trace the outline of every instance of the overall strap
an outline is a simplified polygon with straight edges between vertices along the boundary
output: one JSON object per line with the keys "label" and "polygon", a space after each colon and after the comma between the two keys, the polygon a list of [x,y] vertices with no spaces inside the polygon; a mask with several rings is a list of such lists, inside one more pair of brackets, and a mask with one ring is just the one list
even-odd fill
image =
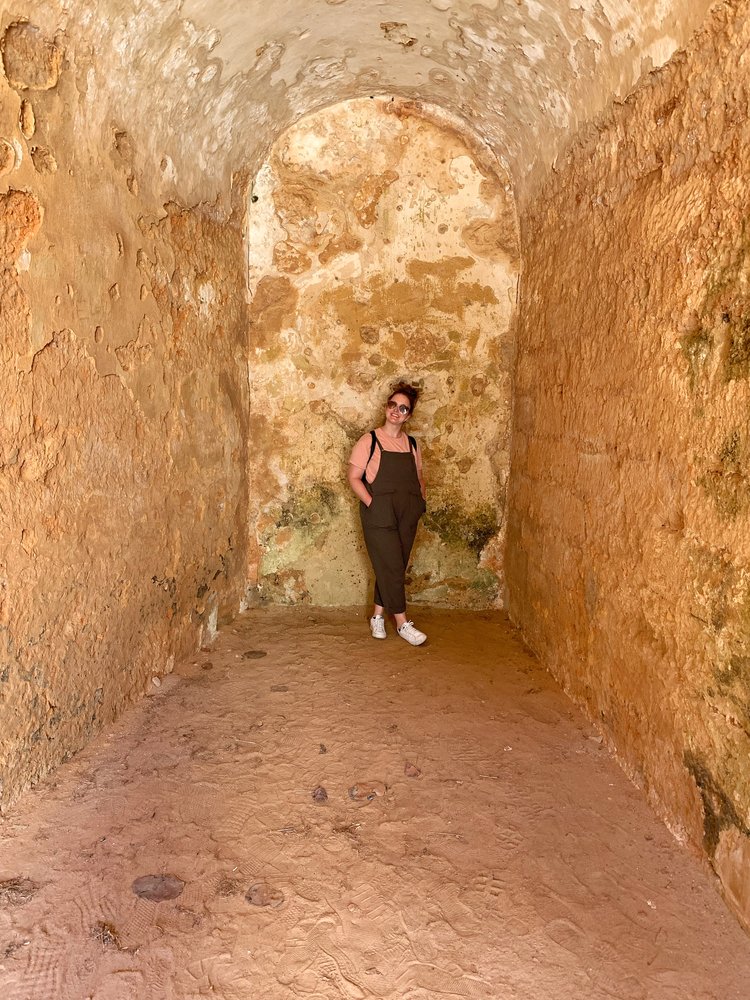
{"label": "overall strap", "polygon": [[419,477],[419,467],[417,459],[417,443],[415,438],[411,435],[407,435],[410,445],[410,452],[412,456],[415,468],[417,472],[417,476]]}
{"label": "overall strap", "polygon": [[382,447],[378,441],[374,430],[371,430],[371,444],[369,456],[361,478],[363,483],[368,485],[366,477],[366,469],[375,452],[376,444],[380,447],[382,452]]}

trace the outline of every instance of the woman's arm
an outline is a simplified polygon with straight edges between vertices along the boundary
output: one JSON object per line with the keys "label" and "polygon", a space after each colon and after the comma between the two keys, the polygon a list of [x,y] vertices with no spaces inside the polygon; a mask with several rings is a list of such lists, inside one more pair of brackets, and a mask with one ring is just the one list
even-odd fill
{"label": "woman's arm", "polygon": [[347,476],[349,484],[357,497],[368,507],[372,501],[372,498],[364,483],[361,478],[364,470],[355,466],[351,462],[348,466]]}

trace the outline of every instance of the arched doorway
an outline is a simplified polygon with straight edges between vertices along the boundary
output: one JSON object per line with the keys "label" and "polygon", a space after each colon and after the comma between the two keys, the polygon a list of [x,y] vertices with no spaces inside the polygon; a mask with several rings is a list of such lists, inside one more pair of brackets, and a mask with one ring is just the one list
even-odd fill
{"label": "arched doorway", "polygon": [[350,448],[359,435],[382,421],[382,403],[392,381],[406,376],[425,390],[410,430],[422,443],[429,483],[429,507],[415,547],[410,592],[413,600],[453,606],[494,606],[501,597],[505,486],[507,481],[513,324],[519,264],[516,213],[511,186],[496,161],[488,166],[457,131],[423,109],[388,97],[344,102],[303,118],[277,141],[253,186],[247,222],[250,307],[249,362],[251,413],[249,479],[257,544],[249,575],[262,597],[281,602],[347,605],[366,600],[369,572],[359,533],[356,506],[344,478]]}

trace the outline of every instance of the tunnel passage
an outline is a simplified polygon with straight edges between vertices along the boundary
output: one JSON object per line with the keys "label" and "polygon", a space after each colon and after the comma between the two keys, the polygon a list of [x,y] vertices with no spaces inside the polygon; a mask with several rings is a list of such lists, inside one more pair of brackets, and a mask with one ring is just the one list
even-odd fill
{"label": "tunnel passage", "polygon": [[[510,460],[467,472],[478,503],[495,480],[497,527],[507,524],[503,575],[509,612],[536,653],[595,720],[675,835],[707,859],[740,919],[750,923],[750,501],[747,188],[748,1],[711,5],[705,0],[419,2],[389,12],[365,0],[287,1],[247,13],[230,0],[21,1],[0,20],[0,404],[0,804],[3,808],[80,748],[264,587],[278,599],[329,601],[339,580],[328,544],[343,544],[346,530],[305,527],[278,464],[252,466],[272,448],[258,411],[263,392],[285,390],[261,364],[251,369],[256,408],[251,408],[247,361],[259,331],[287,351],[289,299],[313,307],[305,275],[329,273],[364,254],[364,245],[294,274],[294,253],[263,262],[249,306],[246,300],[248,187],[278,138],[307,115],[376,92],[440,108],[506,169],[516,201],[523,254],[512,363],[473,400],[494,399],[505,422],[505,396],[492,394],[512,370]],[[461,601],[488,570],[499,582],[499,544],[476,530],[471,558],[440,568],[427,530],[416,582],[429,600]],[[319,423],[338,451],[370,420],[359,400],[375,390],[377,345],[363,340],[359,323],[355,386],[339,381],[347,408]],[[327,466],[290,475],[305,497],[339,513],[342,496],[322,492]],[[396,181],[381,192],[370,235],[398,190]],[[439,424],[448,456],[447,418],[425,405],[423,422]],[[295,577],[292,537],[312,572]],[[431,289],[433,256],[427,269],[408,280]],[[315,399],[304,394],[289,427]],[[275,289],[282,319],[270,320]]]}
{"label": "tunnel passage", "polygon": [[450,606],[491,607],[501,594],[506,484],[509,470],[510,388],[519,246],[511,184],[499,165],[482,157],[453,129],[416,104],[382,98],[347,102],[306,117],[279,139],[253,185],[248,209],[250,438],[249,468],[251,533],[258,539],[258,596],[277,602],[349,605],[367,601],[368,572],[355,503],[344,477],[350,449],[362,433],[382,423],[382,406],[390,384],[402,377],[421,385],[422,396],[409,430],[421,440],[431,499],[412,564],[410,598]]}

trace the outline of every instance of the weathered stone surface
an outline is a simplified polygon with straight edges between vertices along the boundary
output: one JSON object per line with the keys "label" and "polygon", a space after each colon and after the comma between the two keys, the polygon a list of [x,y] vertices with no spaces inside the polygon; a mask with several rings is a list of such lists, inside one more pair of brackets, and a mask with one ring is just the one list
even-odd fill
{"label": "weathered stone surface", "polygon": [[3,176],[11,172],[16,167],[16,155],[15,150],[12,144],[6,140],[0,138],[0,176]]}
{"label": "weathered stone surface", "polygon": [[[20,368],[31,347],[30,327],[31,323],[31,313],[28,297],[20,286],[13,268],[0,272],[0,361],[4,364]],[[7,463],[17,454],[17,443],[12,435],[19,429],[14,415],[19,401],[11,398],[7,400],[5,434],[0,440],[1,453]]]}
{"label": "weathered stone surface", "polygon": [[19,118],[19,127],[24,138],[29,139],[33,137],[36,127],[35,115],[31,101],[27,100],[22,100]]}
{"label": "weathered stone surface", "polygon": [[56,159],[49,147],[45,146],[33,146],[31,149],[31,157],[34,167],[38,173],[47,174],[56,172],[58,167]]}
{"label": "weathered stone surface", "polygon": [[612,738],[628,768],[676,833],[706,852],[743,920],[750,926],[750,896],[746,873],[750,828],[750,398],[747,194],[750,142],[745,61],[750,39],[746,2],[717,12],[689,50],[600,123],[596,133],[576,145],[523,218],[525,265],[519,324],[507,565],[512,614],[534,649]]}
{"label": "weathered stone surface", "polygon": [[[132,195],[122,169],[80,129],[79,94],[71,76],[62,73],[53,96],[37,97],[44,110],[44,138],[70,169],[39,173],[28,156],[10,177],[14,187],[0,190],[0,808],[80,747],[188,650],[214,635],[218,618],[236,612],[245,588],[246,319],[241,224],[243,181],[236,182],[240,217],[220,208],[166,206]],[[0,79],[0,118],[21,138],[20,98]]]}
{"label": "weathered stone surface", "polygon": [[37,199],[31,194],[17,190],[11,190],[0,196],[0,264],[6,266],[12,264],[41,225],[42,211]]}
{"label": "weathered stone surface", "polygon": [[[251,521],[257,533],[258,556],[250,564],[262,595],[278,601],[346,605],[367,599],[369,573],[358,523],[357,505],[344,476],[351,446],[370,427],[380,425],[389,384],[400,377],[415,377],[425,388],[411,429],[423,444],[430,507],[417,541],[410,592],[418,600],[481,607],[497,602],[501,590],[505,484],[507,480],[512,345],[511,322],[519,255],[515,207],[501,172],[485,176],[466,143],[400,102],[364,100],[341,105],[304,120],[282,138],[254,185],[250,213],[250,249]],[[468,229],[479,253],[464,241]],[[488,225],[491,237],[478,237]]]}
{"label": "weathered stone surface", "polygon": [[22,90],[49,90],[57,86],[62,64],[63,52],[56,42],[47,38],[37,26],[28,22],[17,22],[7,27],[2,44],[3,65],[7,79],[12,87]]}

